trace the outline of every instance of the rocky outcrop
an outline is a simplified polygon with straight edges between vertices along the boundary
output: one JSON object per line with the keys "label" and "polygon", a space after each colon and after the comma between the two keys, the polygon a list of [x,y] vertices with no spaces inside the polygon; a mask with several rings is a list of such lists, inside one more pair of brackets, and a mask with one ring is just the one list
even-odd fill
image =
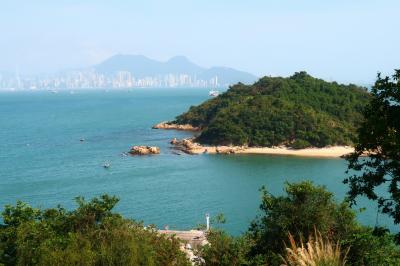
{"label": "rocky outcrop", "polygon": [[220,147],[216,147],[216,153],[221,154],[234,154],[241,148],[237,147],[222,146]]}
{"label": "rocky outcrop", "polygon": [[179,150],[188,154],[230,154],[241,153],[246,150],[247,147],[243,146],[204,146],[198,143],[194,142],[194,138],[189,138],[177,140],[175,137],[170,143],[173,145],[175,149]]}
{"label": "rocky outcrop", "polygon": [[190,131],[199,131],[202,129],[199,127],[195,127],[189,124],[179,125],[181,124],[175,124],[167,121],[163,121],[165,122],[162,122],[153,126],[152,128],[155,129],[175,130]]}
{"label": "rocky outcrop", "polygon": [[159,147],[151,146],[133,146],[129,152],[130,154],[135,155],[145,155],[158,154],[160,153],[160,149]]}
{"label": "rocky outcrop", "polygon": [[181,139],[177,140],[175,137],[170,143],[173,145],[175,149],[182,151],[189,154],[195,154],[199,153],[197,150],[197,149],[202,147],[199,144],[195,143],[194,143],[192,139]]}
{"label": "rocky outcrop", "polygon": [[181,240],[180,250],[186,253],[187,258],[192,262],[192,265],[198,265],[196,262],[204,261],[198,256],[196,250],[199,250],[203,246],[209,244],[207,237],[207,232],[198,230],[183,231],[163,230],[158,230],[158,233],[163,234],[169,237],[174,237]]}

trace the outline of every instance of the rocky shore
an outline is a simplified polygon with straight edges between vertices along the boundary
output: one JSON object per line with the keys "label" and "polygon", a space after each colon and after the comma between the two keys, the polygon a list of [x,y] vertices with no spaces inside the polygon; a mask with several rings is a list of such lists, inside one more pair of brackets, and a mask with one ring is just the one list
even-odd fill
{"label": "rocky shore", "polygon": [[192,138],[177,140],[175,137],[170,143],[177,149],[188,154],[201,154],[205,153],[214,154],[232,154],[240,152],[245,150],[245,147],[235,146],[204,146],[198,143],[194,142]]}
{"label": "rocky shore", "polygon": [[199,127],[195,127],[189,124],[182,125],[178,124],[176,124],[166,121],[164,121],[153,126],[152,128],[155,129],[175,130],[192,131],[199,131],[202,129]]}
{"label": "rocky shore", "polygon": [[160,149],[159,147],[151,146],[133,146],[129,152],[132,155],[145,155],[158,154],[160,153]]}
{"label": "rocky shore", "polygon": [[341,157],[353,152],[354,152],[354,148],[349,146],[335,146],[320,148],[316,148],[294,149],[287,147],[283,146],[275,147],[258,147],[236,146],[204,146],[200,144],[195,142],[191,138],[179,140],[174,139],[170,142],[177,149],[188,154],[253,154],[276,155],[287,155],[309,157]]}
{"label": "rocky shore", "polygon": [[[188,154],[253,154],[276,155],[285,155],[309,157],[342,157],[351,153],[354,152],[354,148],[349,146],[332,146],[321,148],[316,148],[294,149],[286,146],[268,147],[259,147],[237,146],[204,146],[194,141],[194,138],[178,139],[174,138],[170,143],[178,150]],[[189,131],[201,131],[201,127],[195,127],[189,124],[181,125],[166,121],[153,126],[153,129],[180,130]]]}

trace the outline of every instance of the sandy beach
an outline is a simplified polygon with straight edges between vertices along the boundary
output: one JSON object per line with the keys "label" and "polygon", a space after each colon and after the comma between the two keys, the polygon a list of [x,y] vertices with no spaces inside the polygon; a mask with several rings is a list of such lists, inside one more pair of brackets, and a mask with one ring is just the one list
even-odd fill
{"label": "sandy beach", "polygon": [[204,146],[194,142],[190,139],[182,139],[184,140],[172,141],[171,143],[184,152],[191,154],[253,154],[276,155],[286,155],[308,157],[340,157],[348,154],[354,152],[354,148],[349,146],[335,146],[320,148],[316,148],[294,149],[287,147],[283,146],[275,147],[256,147],[234,146]]}
{"label": "sandy beach", "polygon": [[[286,146],[268,147],[258,147],[236,146],[208,146],[202,145],[193,141],[193,138],[188,138],[179,140],[175,139],[171,141],[175,148],[189,154],[249,154],[272,155],[286,155],[291,156],[314,157],[341,157],[354,152],[354,147],[348,146],[332,146],[320,148],[316,148],[294,149]],[[188,124],[184,125],[180,125],[165,121],[151,127],[154,129],[179,130],[188,131],[201,131],[200,127],[194,127]]]}
{"label": "sandy beach", "polygon": [[293,149],[286,147],[282,147],[270,148],[266,147],[260,148],[248,148],[238,152],[238,153],[253,154],[261,154],[292,155],[296,156],[315,157],[340,157],[348,154],[354,152],[354,148],[347,146],[331,146],[333,147],[315,148],[297,149]]}

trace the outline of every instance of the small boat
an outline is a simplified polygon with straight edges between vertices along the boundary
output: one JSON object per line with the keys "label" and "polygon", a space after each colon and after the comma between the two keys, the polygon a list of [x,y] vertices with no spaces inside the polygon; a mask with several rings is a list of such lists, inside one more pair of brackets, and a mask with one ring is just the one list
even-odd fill
{"label": "small boat", "polygon": [[103,167],[107,169],[111,167],[111,164],[107,162],[106,161],[103,165]]}
{"label": "small boat", "polygon": [[215,90],[210,90],[209,92],[209,96],[213,97],[217,97],[219,95],[219,91]]}

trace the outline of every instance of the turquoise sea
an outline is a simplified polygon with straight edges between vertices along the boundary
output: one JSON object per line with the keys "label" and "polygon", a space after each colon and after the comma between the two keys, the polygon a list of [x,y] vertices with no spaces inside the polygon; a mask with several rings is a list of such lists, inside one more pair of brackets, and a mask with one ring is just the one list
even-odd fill
{"label": "turquoise sea", "polygon": [[[0,92],[0,207],[22,200],[34,206],[53,207],[60,203],[69,208],[74,207],[73,197],[81,195],[87,198],[106,193],[118,196],[121,200],[116,210],[128,217],[161,227],[167,225],[171,228],[186,229],[205,222],[204,213],[216,214],[223,213],[227,219],[226,229],[234,235],[246,230],[250,222],[257,214],[260,201],[259,188],[264,185],[275,194],[283,194],[283,184],[287,181],[293,182],[308,179],[326,186],[341,201],[345,195],[347,187],[341,183],[345,176],[346,162],[341,159],[303,158],[284,156],[218,155],[176,155],[170,148],[169,141],[174,137],[190,136],[188,132],[153,130],[150,126],[161,121],[173,119],[177,115],[208,98],[208,89],[137,89],[130,91],[77,91],[73,94],[65,90],[55,94],[46,91],[36,92]],[[397,231],[388,218],[377,214],[375,205],[363,199],[362,204],[356,207],[368,207],[359,216],[360,222],[370,225],[386,225],[391,229]],[[121,155],[133,145],[153,145],[161,147],[161,154],[157,156],[135,157]],[[112,166],[107,170],[101,166],[108,161]]]}

